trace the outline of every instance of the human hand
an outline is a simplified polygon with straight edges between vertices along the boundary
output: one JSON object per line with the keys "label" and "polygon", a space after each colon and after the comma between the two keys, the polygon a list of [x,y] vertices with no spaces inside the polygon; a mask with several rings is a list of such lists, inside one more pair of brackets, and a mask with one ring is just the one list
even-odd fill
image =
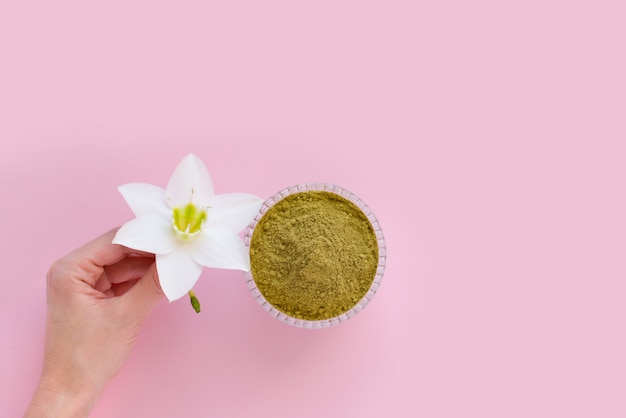
{"label": "human hand", "polygon": [[53,263],[47,275],[47,328],[42,376],[25,417],[86,417],[109,381],[118,373],[131,350],[143,322],[163,296],[159,285],[153,255],[139,254],[132,250],[111,243],[117,230],[112,230]]}

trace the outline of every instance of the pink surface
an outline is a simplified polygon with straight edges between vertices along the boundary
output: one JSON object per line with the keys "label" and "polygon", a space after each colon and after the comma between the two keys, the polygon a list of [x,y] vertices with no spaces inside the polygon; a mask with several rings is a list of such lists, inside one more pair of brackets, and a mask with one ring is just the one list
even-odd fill
{"label": "pink surface", "polygon": [[144,327],[131,358],[93,411],[92,417],[443,417],[626,417],[626,35],[626,8],[622,1],[267,1],[35,2],[26,0],[0,3],[0,166],[2,291],[0,298],[0,415],[15,418],[24,410],[40,373],[45,312],[44,278],[49,262],[104,231],[133,217],[115,187],[134,180],[164,185],[177,162],[190,151],[202,157],[212,173],[217,192],[244,191],[266,197],[287,186],[304,181],[335,182],[360,196],[376,212],[385,233],[388,252],[387,271],[377,295],[364,311],[340,326],[316,331],[292,328],[270,317],[249,294],[242,273],[206,269],[196,289],[205,309],[197,316],[186,302],[159,305]]}

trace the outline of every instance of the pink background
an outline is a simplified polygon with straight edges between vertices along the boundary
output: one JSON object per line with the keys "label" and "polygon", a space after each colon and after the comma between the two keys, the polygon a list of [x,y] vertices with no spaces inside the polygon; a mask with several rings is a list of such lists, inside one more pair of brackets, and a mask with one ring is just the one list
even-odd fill
{"label": "pink background", "polygon": [[45,313],[44,276],[51,261],[132,216],[115,187],[133,180],[165,185],[173,168],[186,153],[195,152],[207,163],[218,192],[243,191],[266,197],[287,186],[304,181],[334,182],[358,194],[376,213],[386,235],[389,259],[380,291],[363,312],[339,327],[317,331],[291,328],[267,315],[249,293],[242,273],[206,269],[196,289],[205,310],[197,316],[186,302],[159,305],[148,321],[128,362],[93,411],[92,417],[434,417],[625,417],[626,413],[626,9],[623,1],[381,0],[339,1],[2,1],[0,5],[0,166],[2,291],[0,295],[0,415],[15,418],[23,413],[40,373]]}

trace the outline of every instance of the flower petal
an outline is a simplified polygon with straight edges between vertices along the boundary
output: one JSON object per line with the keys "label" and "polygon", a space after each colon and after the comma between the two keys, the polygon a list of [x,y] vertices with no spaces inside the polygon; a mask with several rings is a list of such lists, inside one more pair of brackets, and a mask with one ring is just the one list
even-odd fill
{"label": "flower petal", "polygon": [[227,228],[235,233],[239,232],[251,223],[251,222],[258,213],[263,201],[258,197],[251,194],[239,193],[229,193],[216,195],[212,201],[207,223],[210,225],[221,226]]}
{"label": "flower petal", "polygon": [[192,259],[189,250],[189,245],[178,246],[178,248],[169,254],[161,254],[156,256],[156,262],[157,270],[161,287],[166,297],[171,302],[184,296],[191,290],[197,281],[202,271],[203,267]]}
{"label": "flower petal", "polygon": [[169,180],[166,190],[166,198],[171,199],[170,206],[184,206],[190,202],[193,193],[193,203],[202,206],[208,206],[214,195],[214,191],[212,181],[207,169],[201,159],[193,154],[189,154],[180,162]]}
{"label": "flower petal", "polygon": [[114,244],[124,245],[129,248],[156,254],[165,254],[174,250],[178,244],[178,240],[168,219],[160,215],[153,214],[138,217],[124,224],[117,232],[113,240]]}
{"label": "flower petal", "polygon": [[250,265],[248,250],[240,237],[235,233],[224,227],[205,227],[199,235],[195,238],[190,247],[191,255],[196,262],[208,267],[249,271]]}
{"label": "flower petal", "polygon": [[150,214],[160,214],[165,216],[169,216],[170,211],[165,198],[165,189],[154,185],[142,183],[130,183],[118,187],[118,189],[136,216],[140,216]]}

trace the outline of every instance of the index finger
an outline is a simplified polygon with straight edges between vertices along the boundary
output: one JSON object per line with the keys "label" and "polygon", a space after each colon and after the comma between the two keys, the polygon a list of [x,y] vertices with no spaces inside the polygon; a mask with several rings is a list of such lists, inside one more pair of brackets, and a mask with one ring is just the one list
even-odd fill
{"label": "index finger", "polygon": [[92,262],[95,266],[102,267],[116,263],[129,255],[149,256],[150,254],[125,247],[117,244],[113,244],[112,241],[119,228],[120,227],[116,227],[78,248],[74,253],[81,258],[87,259]]}

